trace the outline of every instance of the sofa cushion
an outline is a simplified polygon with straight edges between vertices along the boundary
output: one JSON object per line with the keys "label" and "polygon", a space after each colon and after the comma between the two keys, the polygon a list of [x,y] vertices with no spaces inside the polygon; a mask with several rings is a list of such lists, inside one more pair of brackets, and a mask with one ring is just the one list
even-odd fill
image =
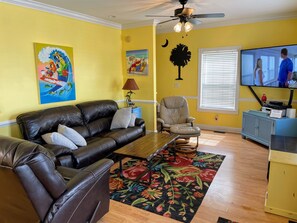
{"label": "sofa cushion", "polygon": [[186,123],[187,119],[189,115],[188,106],[187,100],[183,97],[177,96],[169,96],[171,97],[166,97],[161,100],[160,107],[160,118],[163,119],[166,124],[177,124]]}
{"label": "sofa cushion", "polygon": [[62,134],[63,135],[74,143],[75,145],[80,146],[86,146],[87,144],[86,140],[76,131],[75,130],[64,125],[59,124],[58,127],[58,133]]}
{"label": "sofa cushion", "polygon": [[118,148],[120,148],[119,147],[131,142],[140,137],[143,133],[143,131],[141,127],[132,127],[134,128],[120,129],[116,129],[106,133],[102,134],[101,136],[105,138],[105,137],[109,137],[115,140],[117,144]]}
{"label": "sofa cushion", "polygon": [[118,106],[116,102],[111,100],[101,100],[99,101],[93,101],[81,103],[76,105],[80,110],[83,116],[85,123],[89,123],[93,121],[101,118],[112,117],[118,109]]}
{"label": "sofa cushion", "polygon": [[131,118],[129,123],[129,127],[134,127],[135,126],[136,116],[134,113],[131,113]]}
{"label": "sofa cushion", "polygon": [[92,137],[94,138],[87,139],[87,146],[81,147],[73,152],[73,156],[75,163],[75,168],[81,168],[89,165],[105,157],[111,153],[113,152],[113,151],[116,147],[116,141],[111,138]]}
{"label": "sofa cushion", "polygon": [[82,116],[80,111],[77,107],[73,106],[62,106],[58,107],[52,108],[20,114],[17,118],[17,122],[19,126],[24,139],[35,142],[39,144],[45,144],[41,137],[41,135],[51,132],[56,132],[59,124],[65,125],[75,129],[78,133],[82,135],[84,138],[89,137],[89,132],[87,128],[83,126],[83,121]]}
{"label": "sofa cushion", "polygon": [[91,137],[97,135],[102,132],[108,131],[110,128],[111,122],[114,115],[118,109],[118,106],[116,102],[111,100],[101,100],[99,101],[93,101],[81,103],[76,105],[80,110],[85,123],[89,130],[90,134]]}
{"label": "sofa cushion", "polygon": [[101,118],[97,120],[95,120],[87,124],[91,136],[99,135],[102,132],[108,131],[110,130],[111,120],[112,122],[112,117],[107,117],[109,118]]}
{"label": "sofa cushion", "polygon": [[63,146],[71,149],[74,150],[78,148],[74,143],[63,135],[57,132],[52,132],[54,133],[49,133],[42,135],[43,140],[48,144],[55,145]]}
{"label": "sofa cushion", "polygon": [[132,111],[131,112],[131,107],[127,108],[122,108],[118,110],[117,111],[113,117],[110,129],[112,130],[114,129],[123,128],[127,128],[129,124],[131,119],[131,115]]}

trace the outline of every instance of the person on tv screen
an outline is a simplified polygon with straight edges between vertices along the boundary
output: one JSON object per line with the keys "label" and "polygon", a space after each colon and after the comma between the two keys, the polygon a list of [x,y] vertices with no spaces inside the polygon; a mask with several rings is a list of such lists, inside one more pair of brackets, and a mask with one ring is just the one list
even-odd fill
{"label": "person on tv screen", "polygon": [[281,51],[281,58],[283,59],[280,65],[279,73],[278,78],[279,83],[279,87],[288,87],[288,83],[292,78],[293,64],[290,58],[288,58],[288,50],[285,48],[284,47]]}
{"label": "person on tv screen", "polygon": [[264,77],[262,69],[262,59],[260,58],[258,58],[254,69],[254,84],[257,86],[263,86],[263,79]]}

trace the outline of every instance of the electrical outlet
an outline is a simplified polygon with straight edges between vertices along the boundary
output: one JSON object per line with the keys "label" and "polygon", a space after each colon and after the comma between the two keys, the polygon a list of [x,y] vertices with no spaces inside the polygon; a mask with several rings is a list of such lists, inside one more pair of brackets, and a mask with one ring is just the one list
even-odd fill
{"label": "electrical outlet", "polygon": [[216,120],[214,121],[218,121],[219,116],[220,115],[216,114],[214,119]]}

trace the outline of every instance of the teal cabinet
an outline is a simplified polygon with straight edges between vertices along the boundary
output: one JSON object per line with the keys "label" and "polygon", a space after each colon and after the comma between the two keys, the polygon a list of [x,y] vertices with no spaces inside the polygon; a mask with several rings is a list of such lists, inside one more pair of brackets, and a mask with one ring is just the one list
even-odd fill
{"label": "teal cabinet", "polygon": [[135,114],[137,118],[142,118],[142,108],[140,107],[133,107],[132,109],[132,113],[134,113]]}
{"label": "teal cabinet", "polygon": [[268,114],[258,111],[246,111],[248,112],[243,112],[242,129],[241,133],[243,138],[249,138],[262,144],[270,147],[271,141],[271,135],[292,136],[297,136],[297,118],[286,118],[286,117],[278,119],[276,118],[270,118]]}

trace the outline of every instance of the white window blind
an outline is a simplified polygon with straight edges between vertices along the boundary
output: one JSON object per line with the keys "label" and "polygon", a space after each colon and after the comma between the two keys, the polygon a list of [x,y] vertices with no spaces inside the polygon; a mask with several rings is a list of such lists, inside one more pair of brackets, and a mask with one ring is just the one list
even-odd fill
{"label": "white window blind", "polygon": [[199,87],[200,91],[199,110],[209,110],[231,112],[237,112],[238,82],[238,48],[227,48],[222,49],[200,49],[200,64]]}

